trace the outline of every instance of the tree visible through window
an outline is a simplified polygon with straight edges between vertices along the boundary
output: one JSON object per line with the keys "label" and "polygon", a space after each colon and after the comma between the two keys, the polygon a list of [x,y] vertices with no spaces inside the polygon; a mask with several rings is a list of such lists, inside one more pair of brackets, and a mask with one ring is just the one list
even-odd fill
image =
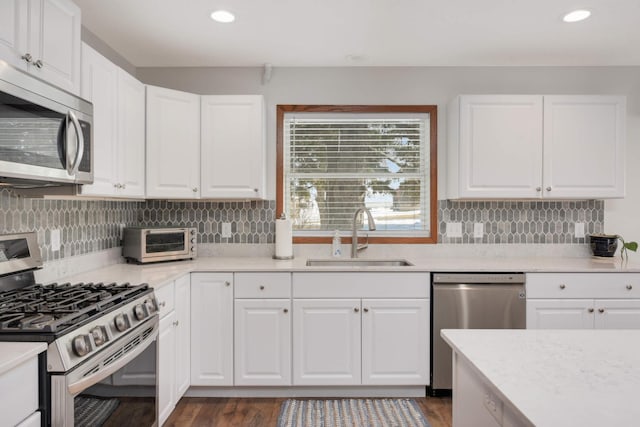
{"label": "tree visible through window", "polygon": [[278,213],[285,212],[293,221],[296,241],[324,241],[321,236],[331,236],[334,230],[351,231],[354,212],[361,206],[369,208],[376,222],[376,232],[369,234],[373,243],[376,237],[387,242],[435,242],[435,224],[436,161],[435,106],[278,106]]}

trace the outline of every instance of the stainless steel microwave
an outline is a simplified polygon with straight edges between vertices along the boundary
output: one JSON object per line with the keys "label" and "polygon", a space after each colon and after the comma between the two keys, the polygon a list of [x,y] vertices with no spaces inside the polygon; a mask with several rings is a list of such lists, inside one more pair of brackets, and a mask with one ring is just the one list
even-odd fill
{"label": "stainless steel microwave", "polygon": [[93,182],[93,125],[93,107],[91,103],[31,75],[0,60],[0,182],[11,185],[26,187],[33,187],[66,184],[87,184]]}
{"label": "stainless steel microwave", "polygon": [[197,254],[196,244],[197,240],[195,228],[166,227],[149,228],[151,227],[130,227],[124,229],[123,236],[123,255],[127,260],[142,263],[188,259],[196,258]]}

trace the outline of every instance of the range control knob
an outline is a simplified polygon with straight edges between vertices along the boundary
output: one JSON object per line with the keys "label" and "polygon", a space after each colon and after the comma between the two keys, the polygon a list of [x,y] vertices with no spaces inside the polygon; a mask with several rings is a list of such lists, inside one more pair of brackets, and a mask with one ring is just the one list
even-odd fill
{"label": "range control knob", "polygon": [[129,328],[129,323],[127,319],[124,314],[118,314],[114,319],[114,325],[117,331],[122,332]]}
{"label": "range control knob", "polygon": [[190,250],[191,252],[195,252],[195,247],[193,246],[191,246]]}
{"label": "range control knob", "polygon": [[193,238],[190,240],[192,241],[190,242],[195,244],[196,243],[196,239],[194,238]]}
{"label": "range control knob", "polygon": [[195,229],[192,229],[190,232],[191,235],[195,235],[196,233]]}
{"label": "range control knob", "polygon": [[144,304],[139,304],[135,306],[134,307],[133,312],[136,319],[138,320],[142,320],[149,315],[146,312]]}
{"label": "range control knob", "polygon": [[77,356],[82,357],[89,353],[92,350],[88,335],[79,335],[73,338],[72,347],[73,351]]}
{"label": "range control knob", "polygon": [[93,337],[94,342],[96,346],[100,346],[104,344],[107,340],[107,336],[103,327],[101,326],[97,326],[92,329],[91,330],[90,332]]}

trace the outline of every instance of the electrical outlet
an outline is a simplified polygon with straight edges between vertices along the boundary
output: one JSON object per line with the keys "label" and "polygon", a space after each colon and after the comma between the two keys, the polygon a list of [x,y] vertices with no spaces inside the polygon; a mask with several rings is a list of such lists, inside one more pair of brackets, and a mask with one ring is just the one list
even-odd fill
{"label": "electrical outlet", "polygon": [[484,231],[484,227],[483,223],[475,223],[474,226],[474,238],[482,238],[483,236]]}
{"label": "electrical outlet", "polygon": [[575,232],[574,231],[575,238],[584,238],[585,236],[585,231],[584,226],[585,224],[580,222],[576,222],[574,226]]}
{"label": "electrical outlet", "polygon": [[458,237],[462,237],[462,224],[458,222],[459,223],[446,223],[446,233],[447,237],[455,238]]}
{"label": "electrical outlet", "polygon": [[230,238],[231,236],[231,223],[222,223],[222,233],[221,231],[222,238]]}
{"label": "electrical outlet", "polygon": [[59,251],[61,249],[60,230],[61,229],[54,229],[50,231],[51,243],[51,250],[55,252],[55,251]]}

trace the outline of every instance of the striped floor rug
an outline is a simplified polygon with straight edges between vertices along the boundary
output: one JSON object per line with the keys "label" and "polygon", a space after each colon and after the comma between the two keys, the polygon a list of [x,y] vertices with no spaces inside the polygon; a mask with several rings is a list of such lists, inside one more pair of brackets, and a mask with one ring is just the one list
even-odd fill
{"label": "striped floor rug", "polygon": [[308,400],[288,399],[281,406],[277,427],[426,427],[430,426],[415,400],[411,399],[348,399],[326,400]]}
{"label": "striped floor rug", "polygon": [[97,427],[102,425],[111,415],[117,408],[119,404],[119,400],[114,398],[110,399],[89,397],[83,396],[79,396],[75,398],[74,406],[75,418],[75,427]]}

